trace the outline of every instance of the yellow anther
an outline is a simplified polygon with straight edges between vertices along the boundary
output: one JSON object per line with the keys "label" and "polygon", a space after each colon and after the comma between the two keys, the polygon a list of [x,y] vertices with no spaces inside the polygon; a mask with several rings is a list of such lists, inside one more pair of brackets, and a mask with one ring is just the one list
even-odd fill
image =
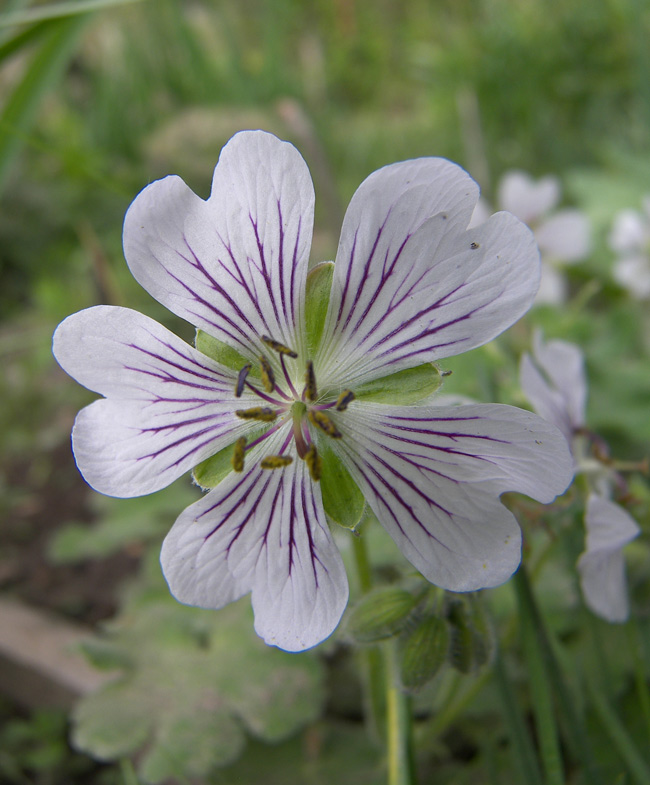
{"label": "yellow anther", "polygon": [[244,468],[244,462],[246,442],[246,437],[239,437],[234,445],[234,451],[231,460],[234,471],[238,472],[242,472]]}
{"label": "yellow anther", "polygon": [[261,335],[261,340],[268,346],[272,349],[280,354],[286,355],[292,358],[296,358],[298,357],[297,353],[285,345],[267,336]]}
{"label": "yellow anther", "polygon": [[304,457],[305,462],[307,465],[311,478],[316,482],[320,481],[322,469],[322,461],[317,451],[316,446],[312,443],[309,447]]}
{"label": "yellow anther", "polygon": [[236,410],[236,415],[242,419],[249,420],[257,420],[265,422],[271,422],[275,420],[277,416],[277,412],[275,410],[265,407],[255,407],[250,409],[240,410]]}
{"label": "yellow anther", "polygon": [[239,371],[238,378],[235,390],[235,396],[240,397],[243,391],[245,385],[246,379],[252,367],[250,363],[248,363]]}
{"label": "yellow anther", "polygon": [[327,414],[320,410],[314,409],[309,409],[307,415],[311,423],[332,438],[341,438],[342,434],[338,430],[333,422]]}
{"label": "yellow anther", "polygon": [[293,462],[293,458],[289,456],[277,455],[271,455],[263,458],[260,463],[261,469],[275,469],[284,467],[289,465]]}
{"label": "yellow anther", "polygon": [[347,389],[342,392],[339,396],[337,400],[336,407],[337,411],[345,411],[350,403],[355,399],[355,394],[351,390]]}
{"label": "yellow anther", "polygon": [[275,379],[273,370],[268,360],[264,356],[260,356],[259,358],[261,366],[261,370],[262,384],[267,392],[272,392],[275,387]]}
{"label": "yellow anther", "polygon": [[317,389],[316,380],[312,361],[308,361],[305,376],[305,389],[304,393],[307,400],[311,402],[316,401],[318,396]]}

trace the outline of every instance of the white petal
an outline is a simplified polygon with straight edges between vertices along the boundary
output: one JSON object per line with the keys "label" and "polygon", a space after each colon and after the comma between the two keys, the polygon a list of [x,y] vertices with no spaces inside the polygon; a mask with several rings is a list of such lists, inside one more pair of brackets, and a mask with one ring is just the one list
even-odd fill
{"label": "white petal", "polygon": [[[316,645],[329,636],[336,627],[347,604],[348,586],[342,560],[326,523],[318,484],[312,483],[304,462],[296,458],[293,464],[280,470],[263,470],[256,466],[252,455],[247,457],[247,465],[254,467],[244,474],[231,474],[218,486],[180,516],[163,544],[161,563],[172,593],[180,602],[207,608],[220,608],[251,590],[256,632],[268,643],[289,651],[300,651]],[[270,451],[278,443],[272,436],[267,446]]]}
{"label": "white petal", "polygon": [[640,532],[638,525],[627,512],[618,505],[596,494],[591,494],[588,499],[585,520],[587,532],[585,550],[578,560],[578,567],[583,595],[586,603],[593,612],[610,622],[624,622],[628,616],[628,604],[624,562],[622,550],[625,545],[633,540]]}
{"label": "white petal", "polygon": [[465,231],[477,198],[477,186],[462,169],[442,159],[421,159],[387,167],[373,174],[361,186],[353,198],[345,218],[335,268],[327,320],[320,354],[315,358],[317,375],[349,386],[428,361],[448,357],[486,343],[516,321],[531,306],[539,281],[539,257],[532,234],[522,223],[507,213],[498,213],[481,226]]}
{"label": "white petal", "polygon": [[527,223],[537,220],[557,205],[560,197],[560,184],[556,177],[548,176],[536,181],[524,172],[515,170],[505,174],[501,180],[498,191],[498,202],[501,209],[511,212],[521,220]]}
{"label": "white petal", "polygon": [[584,357],[579,348],[571,343],[555,340],[544,343],[540,333],[536,333],[534,340],[534,359],[526,354],[522,357],[520,369],[520,382],[522,389],[537,413],[560,429],[567,440],[571,445],[575,430],[583,425],[587,394],[587,383],[584,367]]}
{"label": "white petal", "polygon": [[620,254],[626,254],[638,251],[642,249],[647,240],[647,230],[643,217],[639,212],[629,209],[620,211],[616,216],[608,240],[611,249]]}
{"label": "white petal", "polygon": [[258,353],[258,336],[265,334],[299,351],[298,343],[303,334],[305,281],[312,233],[314,196],[312,182],[305,162],[295,148],[268,133],[253,131],[238,133],[223,149],[213,177],[212,193],[206,203],[198,197],[175,175],[153,183],[136,198],[126,215],[124,230],[124,252],[133,275],[154,297],[184,319],[248,354]]}
{"label": "white petal", "polygon": [[234,397],[235,373],[218,365],[156,322],[137,312],[121,307],[97,306],[70,316],[59,325],[53,338],[53,350],[59,364],[81,384],[108,397],[89,405],[78,414],[73,431],[73,447],[78,467],[88,483],[102,493],[122,497],[143,495],[164,487],[206,458],[233,441],[249,427],[235,416],[234,410],[251,403],[247,393],[240,400]]}
{"label": "white petal", "polygon": [[562,305],[567,299],[567,293],[568,289],[566,277],[562,272],[558,270],[551,264],[546,262],[542,262],[540,286],[535,298],[535,304],[539,304]]}
{"label": "white petal", "polygon": [[568,264],[583,260],[591,250],[591,233],[589,221],[584,213],[575,209],[560,210],[536,228],[535,235],[543,257]]}
{"label": "white petal", "polygon": [[615,264],[613,270],[613,278],[636,299],[642,300],[650,297],[650,257],[639,255],[618,259]]}
{"label": "white petal", "polygon": [[374,512],[402,552],[427,579],[451,591],[466,591],[498,585],[508,579],[520,563],[520,529],[513,515],[497,500],[503,491],[520,491],[546,503],[565,490],[572,476],[572,460],[562,435],[552,426],[531,413],[504,405],[478,405],[443,407],[397,407],[358,403],[336,418],[343,436],[333,447],[339,452]]}

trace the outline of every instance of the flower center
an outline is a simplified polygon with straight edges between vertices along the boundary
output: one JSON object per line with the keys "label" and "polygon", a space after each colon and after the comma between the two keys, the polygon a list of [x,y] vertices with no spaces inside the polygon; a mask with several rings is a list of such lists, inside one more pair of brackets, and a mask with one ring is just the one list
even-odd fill
{"label": "flower center", "polygon": [[243,472],[246,452],[267,439],[291,420],[292,427],[278,454],[265,456],[260,463],[262,469],[279,469],[291,464],[294,458],[286,453],[293,441],[300,459],[304,460],[314,481],[319,481],[321,474],[321,461],[309,425],[334,439],[341,438],[342,434],[326,410],[333,409],[339,412],[345,411],[356,395],[350,390],[346,389],[335,399],[328,400],[328,394],[320,398],[312,360],[306,361],[303,390],[299,394],[287,370],[286,358],[297,359],[298,354],[285,345],[266,336],[261,336],[261,340],[279,356],[281,375],[277,377],[272,364],[264,354],[259,356],[261,387],[248,379],[253,364],[247,363],[239,372],[235,388],[235,396],[240,398],[245,388],[254,393],[264,403],[259,406],[236,410],[236,415],[242,419],[272,424],[262,435],[250,442],[243,436],[236,441],[232,458],[233,470]]}

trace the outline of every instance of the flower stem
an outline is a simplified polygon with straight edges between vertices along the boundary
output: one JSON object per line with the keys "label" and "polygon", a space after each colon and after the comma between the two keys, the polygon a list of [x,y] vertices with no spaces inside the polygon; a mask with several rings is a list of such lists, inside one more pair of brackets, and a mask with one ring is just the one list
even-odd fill
{"label": "flower stem", "polygon": [[629,646],[633,656],[636,687],[644,717],[648,734],[648,739],[650,743],[650,694],[646,674],[645,661],[640,633],[637,619],[633,617],[628,624],[627,627]]}
{"label": "flower stem", "polygon": [[529,616],[536,634],[537,644],[543,657],[550,685],[553,689],[561,715],[564,719],[563,726],[567,741],[584,766],[587,779],[591,785],[605,785],[597,765],[591,747],[591,743],[581,716],[576,709],[576,703],[559,664],[550,638],[533,593],[526,569],[523,564],[516,574],[514,579],[523,615]]}
{"label": "flower stem", "polygon": [[415,785],[411,738],[411,709],[409,697],[403,693],[399,686],[397,676],[398,664],[394,642],[390,641],[384,647],[384,651],[386,663],[386,702],[387,706],[386,719],[388,763],[388,785]]}
{"label": "flower stem", "polygon": [[[384,680],[384,666],[381,650],[374,646],[367,649],[362,649],[359,653],[362,663],[363,672],[365,713],[367,727],[370,737],[378,744],[383,737],[383,732],[385,712],[385,697],[383,688]],[[368,593],[372,588],[373,584],[372,573],[365,539],[362,534],[353,536],[353,551],[355,559],[358,580],[362,595]]]}
{"label": "flower stem", "polygon": [[[520,626],[528,668],[533,710],[543,766],[547,785],[563,785],[565,780],[559,741],[559,735],[555,716],[551,686],[543,651],[540,648],[534,619],[529,612],[527,601],[527,590],[529,585],[521,567],[515,578],[515,582],[519,611]],[[526,587],[521,583],[526,580]]]}

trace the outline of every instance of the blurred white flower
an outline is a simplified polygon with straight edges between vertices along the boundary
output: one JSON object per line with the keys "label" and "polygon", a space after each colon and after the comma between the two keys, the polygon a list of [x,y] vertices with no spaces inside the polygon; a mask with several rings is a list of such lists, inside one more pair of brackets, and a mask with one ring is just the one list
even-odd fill
{"label": "blurred white flower", "polygon": [[586,535],[585,549],[578,561],[581,588],[587,606],[596,614],[610,622],[624,622],[629,614],[624,560],[622,550],[624,546],[638,536],[640,529],[632,517],[617,504],[592,492],[588,499],[585,517]]}
{"label": "blurred white flower", "polygon": [[[557,177],[547,176],[536,181],[524,172],[515,170],[506,173],[501,180],[497,193],[498,208],[510,212],[531,227],[538,244],[542,261],[542,276],[535,302],[559,305],[567,300],[567,284],[561,268],[578,262],[587,256],[591,249],[591,227],[586,215],[578,209],[556,209],[561,197],[561,187]],[[473,224],[480,223],[493,212],[484,201],[479,201],[473,217]]]}
{"label": "blurred white flower", "polygon": [[643,199],[641,211],[626,209],[619,212],[616,216],[608,239],[610,247],[617,255],[613,270],[613,278],[634,297],[638,299],[646,299],[650,297],[650,195]]}
{"label": "blurred white flower", "polygon": [[520,369],[520,383],[523,391],[538,414],[557,426],[565,436],[574,457],[576,473],[584,473],[590,488],[584,519],[586,532],[585,549],[578,561],[581,588],[586,605],[595,613],[609,622],[624,622],[629,614],[622,548],[639,534],[640,530],[633,518],[621,507],[609,499],[616,474],[610,465],[595,459],[587,453],[585,434],[585,414],[587,386],[583,354],[577,345],[557,340],[544,342],[540,333],[534,335],[533,356],[523,354]]}

